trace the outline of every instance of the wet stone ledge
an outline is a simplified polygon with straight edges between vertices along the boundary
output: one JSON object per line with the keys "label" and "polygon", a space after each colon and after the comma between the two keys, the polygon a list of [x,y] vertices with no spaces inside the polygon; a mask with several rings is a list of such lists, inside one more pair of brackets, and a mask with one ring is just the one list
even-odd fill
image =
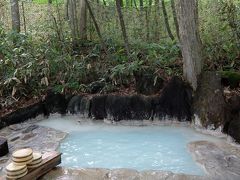
{"label": "wet stone ledge", "polygon": [[34,121],[28,121],[28,122],[17,124],[12,125],[4,128],[0,130],[0,136],[2,136],[8,139],[8,142],[9,152],[6,156],[0,157],[0,176],[3,175],[4,168],[10,161],[10,156],[12,152],[20,148],[30,147],[31,148],[36,151],[38,151],[42,153],[49,152],[50,152],[57,149],[61,140],[63,140],[67,134],[67,133],[50,128],[45,127],[36,125]]}

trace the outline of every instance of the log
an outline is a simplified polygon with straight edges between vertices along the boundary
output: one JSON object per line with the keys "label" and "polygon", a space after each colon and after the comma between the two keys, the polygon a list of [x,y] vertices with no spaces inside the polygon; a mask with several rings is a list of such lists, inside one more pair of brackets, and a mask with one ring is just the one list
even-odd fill
{"label": "log", "polygon": [[0,136],[0,157],[4,156],[9,153],[8,145],[7,140],[6,138]]}

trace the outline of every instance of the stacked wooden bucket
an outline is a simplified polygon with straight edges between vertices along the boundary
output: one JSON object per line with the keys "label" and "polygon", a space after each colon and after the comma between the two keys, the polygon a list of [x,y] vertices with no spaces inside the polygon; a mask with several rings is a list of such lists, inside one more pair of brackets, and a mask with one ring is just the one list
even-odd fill
{"label": "stacked wooden bucket", "polygon": [[42,157],[41,153],[35,152],[33,152],[33,150],[29,148],[26,148],[18,150],[12,153],[12,161],[6,168],[7,179],[15,179],[20,178],[24,176],[28,173],[28,169],[40,167],[42,161]]}

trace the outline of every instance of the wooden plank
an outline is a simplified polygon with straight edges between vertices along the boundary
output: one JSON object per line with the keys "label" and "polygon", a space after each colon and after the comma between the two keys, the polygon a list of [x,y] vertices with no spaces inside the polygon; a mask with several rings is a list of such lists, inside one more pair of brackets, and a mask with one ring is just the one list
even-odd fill
{"label": "wooden plank", "polygon": [[[61,153],[55,151],[50,153],[45,153],[43,156],[43,160],[41,165],[38,167],[33,169],[29,169],[28,174],[25,176],[19,179],[20,180],[35,180],[40,177],[42,176],[61,163]],[[7,178],[2,178],[7,180],[9,179]],[[1,177],[0,179],[1,180]]]}

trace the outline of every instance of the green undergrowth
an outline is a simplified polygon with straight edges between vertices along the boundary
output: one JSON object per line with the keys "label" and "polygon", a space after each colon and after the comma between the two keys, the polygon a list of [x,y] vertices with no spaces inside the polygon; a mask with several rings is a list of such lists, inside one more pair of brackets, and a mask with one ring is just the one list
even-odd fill
{"label": "green undergrowth", "polygon": [[[134,88],[134,72],[153,72],[154,79],[160,77],[166,80],[175,75],[182,76],[182,62],[179,44],[177,42],[169,41],[158,43],[145,43],[139,42],[130,44],[130,56],[125,55],[124,45],[114,42],[111,38],[105,41],[107,47],[105,52],[102,48],[100,44],[93,42],[89,42],[79,43],[79,47],[74,47],[71,43],[71,39],[67,36],[60,42],[54,33],[46,38],[36,38],[30,34],[19,34],[12,32],[6,32],[0,27],[0,103],[9,99],[18,100],[22,98],[31,98],[43,94],[49,89],[63,93],[109,93],[119,91],[122,89]],[[231,68],[237,70],[238,67],[236,62]],[[218,65],[221,61],[210,61]],[[233,61],[231,57],[231,61],[226,62],[227,65]],[[221,67],[219,70],[227,70]]]}
{"label": "green undergrowth", "polygon": [[175,74],[177,75],[181,74],[181,64],[179,64],[180,52],[178,45],[176,43],[154,44],[131,44],[131,57],[126,56],[123,45],[116,44],[110,40],[106,40],[107,48],[105,53],[100,45],[92,42],[88,42],[82,43],[78,48],[72,48],[72,44],[67,38],[62,42],[58,42],[57,38],[53,35],[47,39],[37,39],[29,34],[25,35],[12,32],[7,33],[2,28],[0,31],[0,37],[2,40],[0,44],[0,94],[2,98],[10,97],[17,100],[23,97],[29,97],[38,96],[43,93],[48,89],[52,89],[57,92],[86,93],[92,93],[92,89],[96,86],[101,86],[100,93],[107,93],[117,91],[122,88],[126,88],[134,84],[134,77],[133,75],[135,71],[143,70],[147,72],[150,68],[156,78],[160,76],[164,78]]}

